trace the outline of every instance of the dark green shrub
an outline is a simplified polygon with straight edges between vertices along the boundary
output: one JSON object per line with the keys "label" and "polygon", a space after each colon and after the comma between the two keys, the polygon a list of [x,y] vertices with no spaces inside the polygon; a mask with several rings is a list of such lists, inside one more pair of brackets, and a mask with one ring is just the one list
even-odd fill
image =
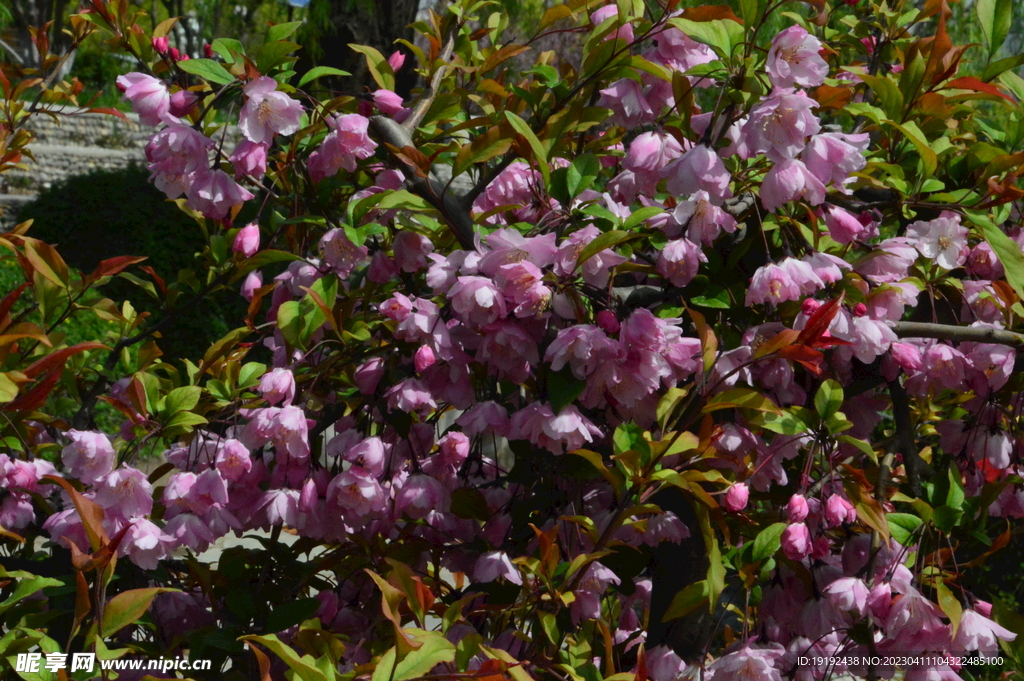
{"label": "dark green shrub", "polygon": [[[70,266],[90,272],[100,260],[117,255],[139,255],[149,257],[147,264],[169,283],[177,280],[178,271],[195,267],[194,254],[203,248],[203,237],[199,226],[149,183],[145,169],[135,166],[115,171],[99,171],[70,178],[41,193],[36,200],[24,206],[18,214],[18,222],[34,219],[30,234],[56,246]],[[180,315],[164,333],[158,344],[167,356],[194,359],[202,356],[208,345],[229,330],[225,319],[244,316],[245,305],[240,297],[222,294],[199,303],[186,314]],[[104,294],[116,300],[128,299],[136,308],[152,312],[157,319],[162,314],[156,302],[138,287],[119,278],[104,288]]]}

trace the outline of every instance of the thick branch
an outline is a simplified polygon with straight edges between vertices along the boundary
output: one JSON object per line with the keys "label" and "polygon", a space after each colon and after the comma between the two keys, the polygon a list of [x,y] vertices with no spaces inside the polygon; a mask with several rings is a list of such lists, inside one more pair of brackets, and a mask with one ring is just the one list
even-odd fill
{"label": "thick branch", "polygon": [[896,439],[895,446],[903,455],[903,460],[911,490],[915,497],[920,497],[921,491],[921,481],[922,473],[929,478],[931,473],[927,463],[920,457],[909,407],[909,399],[903,385],[897,380],[889,382],[890,395],[893,406],[893,413]]}
{"label": "thick branch", "polygon": [[897,336],[904,338],[931,338],[945,340],[965,342],[976,342],[1006,345],[1017,348],[1024,348],[1024,334],[998,329],[979,327],[968,327],[931,323],[907,322],[896,322],[893,329]]}
{"label": "thick branch", "polygon": [[[399,164],[406,178],[406,186],[408,190],[422,197],[438,210],[453,232],[463,249],[470,250],[474,248],[474,224],[470,212],[453,192],[444,192],[444,186],[433,177],[424,177],[421,170],[392,154],[393,159]],[[387,145],[399,149],[414,146],[410,132],[392,119],[378,115],[370,118],[370,125],[376,137]]]}

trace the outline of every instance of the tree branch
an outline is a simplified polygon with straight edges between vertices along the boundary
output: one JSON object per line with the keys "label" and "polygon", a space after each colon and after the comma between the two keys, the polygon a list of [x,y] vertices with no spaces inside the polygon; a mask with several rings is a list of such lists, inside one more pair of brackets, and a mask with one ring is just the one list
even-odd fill
{"label": "tree branch", "polygon": [[[438,210],[453,232],[463,249],[470,250],[474,248],[474,223],[470,212],[454,193],[444,191],[444,186],[434,178],[423,176],[422,170],[410,164],[392,153],[392,158],[401,168],[406,178],[406,186],[408,190],[422,197]],[[404,126],[385,116],[378,115],[370,117],[370,125],[376,137],[387,145],[399,149],[414,147],[411,134]]]}
{"label": "tree branch", "polygon": [[896,439],[895,446],[903,455],[903,460],[912,493],[915,497],[920,497],[921,491],[921,478],[923,473],[929,478],[931,472],[927,464],[920,456],[915,437],[909,406],[909,399],[903,385],[897,380],[889,382],[890,395],[893,406],[893,414]]}
{"label": "tree branch", "polygon": [[909,322],[896,322],[893,327],[893,331],[901,338],[930,338],[962,342],[974,342],[998,344],[1024,349],[1024,334],[1001,329],[978,327],[966,327],[933,323]]}

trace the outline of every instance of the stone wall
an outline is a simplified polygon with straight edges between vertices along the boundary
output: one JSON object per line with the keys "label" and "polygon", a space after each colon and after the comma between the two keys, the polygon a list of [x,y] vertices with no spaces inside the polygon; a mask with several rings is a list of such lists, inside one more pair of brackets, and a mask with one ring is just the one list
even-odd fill
{"label": "stone wall", "polygon": [[[70,176],[85,174],[98,170],[114,170],[145,162],[145,147],[153,128],[139,124],[137,115],[127,113],[128,122],[108,114],[85,113],[69,115],[58,115],[56,120],[48,116],[39,114],[33,116],[30,127],[36,134],[36,140],[28,147],[35,159],[23,157],[27,170],[13,170],[0,175],[0,225],[8,227],[22,204],[33,199],[37,193]],[[237,138],[237,131],[229,130],[226,143],[229,154]],[[75,109],[69,107],[62,110],[69,113]]]}

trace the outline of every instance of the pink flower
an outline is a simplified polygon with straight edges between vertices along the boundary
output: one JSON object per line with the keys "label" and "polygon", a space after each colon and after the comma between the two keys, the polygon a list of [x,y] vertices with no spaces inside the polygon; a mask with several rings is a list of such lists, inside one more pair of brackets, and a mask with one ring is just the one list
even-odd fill
{"label": "pink flower", "polygon": [[773,262],[758,269],[753,276],[745,298],[745,305],[749,307],[754,304],[769,303],[776,305],[782,302],[799,300],[801,296],[800,287],[796,284],[785,270]]}
{"label": "pink flower", "polygon": [[106,509],[112,510],[117,512],[127,519],[148,515],[153,509],[152,488],[143,472],[137,469],[125,466],[111,472],[97,485],[96,502]]}
{"label": "pink flower", "polygon": [[[689,200],[679,202],[671,215],[670,223],[680,227],[686,227],[686,236],[690,241],[710,246],[723,230],[730,233],[736,230],[736,220],[722,209],[712,203],[707,192],[698,190]],[[676,236],[675,230],[670,231],[667,227],[665,232],[670,236]]]}
{"label": "pink flower", "polygon": [[161,129],[150,139],[145,151],[154,185],[172,199],[181,196],[192,183],[193,175],[208,168],[208,150],[214,146],[214,141],[187,125],[172,123]]}
{"label": "pink flower", "polygon": [[586,442],[592,442],[594,437],[601,435],[601,431],[582,415],[574,405],[567,406],[556,416],[549,405],[545,403],[532,403],[514,414],[509,423],[509,439],[524,439],[555,454],[578,449]]}
{"label": "pink flower", "polygon": [[433,351],[429,345],[422,345],[417,350],[414,356],[414,367],[418,373],[422,373],[436,362],[436,357]]}
{"label": "pink flower", "polygon": [[777,35],[768,54],[766,67],[773,86],[786,88],[795,86],[814,87],[821,85],[828,74],[828,66],[818,53],[822,47],[821,42],[801,27],[794,25]]}
{"label": "pink flower", "polygon": [[706,192],[711,203],[720,204],[731,195],[729,184],[731,177],[717,153],[706,145],[698,144],[663,169],[662,175],[667,178],[667,191],[674,196],[691,196],[700,191]]}
{"label": "pink flower", "polygon": [[863,580],[855,577],[843,577],[833,582],[823,590],[833,607],[842,612],[852,612],[862,616],[867,612],[868,589]]}
{"label": "pink flower", "polygon": [[734,483],[726,492],[722,499],[722,507],[731,512],[739,512],[746,508],[749,497],[749,487],[744,483]]}
{"label": "pink flower", "polygon": [[169,112],[172,117],[181,118],[186,116],[192,111],[199,99],[197,93],[187,90],[180,90],[171,95]]}
{"label": "pink flower", "polygon": [[591,14],[590,19],[592,25],[596,27],[613,17],[617,18],[615,24],[621,24],[614,30],[603,39],[605,40],[614,39],[618,38],[630,44],[634,39],[634,35],[632,25],[628,23],[622,23],[619,19],[618,8],[615,3],[611,3],[600,8]]}
{"label": "pink flower", "polygon": [[514,584],[522,585],[523,581],[520,572],[511,562],[507,554],[502,551],[489,551],[481,554],[477,560],[473,573],[474,582],[481,583],[493,582],[500,577]]}
{"label": "pink flower", "polygon": [[961,352],[947,345],[940,343],[935,343],[925,351],[923,359],[923,370],[931,381],[939,383],[942,387],[952,390],[959,389],[962,385],[965,377],[966,365],[966,359]]}
{"label": "pink flower", "polygon": [[326,498],[329,504],[337,508],[341,508],[357,519],[370,513],[383,510],[386,496],[380,485],[374,478],[362,475],[358,475],[352,471],[347,471],[331,480],[326,491]]}
{"label": "pink flower", "polygon": [[812,137],[802,155],[802,159],[811,173],[820,179],[824,185],[831,181],[834,186],[841,189],[849,180],[852,174],[863,169],[867,162],[863,155],[870,142],[868,134],[821,133]]}
{"label": "pink flower", "polygon": [[655,117],[655,113],[645,96],[642,85],[634,80],[627,78],[623,78],[614,82],[607,88],[600,90],[600,98],[597,105],[613,110],[612,120],[616,124],[628,128],[634,128],[653,121]]}
{"label": "pink flower", "polygon": [[660,275],[671,282],[673,286],[682,287],[689,283],[697,274],[700,262],[707,262],[707,258],[699,246],[688,239],[684,238],[669,242],[660,254],[656,269]]}
{"label": "pink flower", "polygon": [[372,357],[357,367],[354,372],[353,377],[360,392],[365,395],[371,395],[375,392],[384,372],[384,363],[382,358],[378,357]]}
{"label": "pink flower", "polygon": [[496,274],[495,279],[507,301],[514,306],[513,313],[516,317],[523,318],[537,316],[545,310],[551,297],[551,289],[543,283],[543,272],[534,264],[526,260],[518,262],[502,265]]}
{"label": "pink flower", "polygon": [[954,269],[966,263],[968,253],[967,238],[968,230],[960,224],[960,218],[958,214],[945,210],[938,218],[927,222],[917,221],[908,226],[906,233],[907,238],[911,239],[922,256],[933,259],[943,269]]}
{"label": "pink flower", "polygon": [[252,466],[249,450],[239,441],[235,439],[223,440],[218,446],[215,462],[216,468],[225,479],[231,481],[238,481],[251,470]]}
{"label": "pink flower", "polygon": [[832,527],[836,527],[845,523],[851,523],[856,521],[856,512],[852,505],[845,498],[838,494],[833,494],[826,500],[824,512],[824,516],[827,526]]}
{"label": "pink flower", "polygon": [[503,296],[493,282],[489,279],[477,276],[460,276],[455,284],[447,294],[455,311],[463,321],[474,326],[485,326],[501,318],[505,317],[507,313]]}
{"label": "pink flower", "polygon": [[767,211],[773,212],[783,205],[798,198],[802,198],[812,205],[819,205],[825,200],[826,188],[819,178],[815,175],[799,160],[785,160],[774,165],[765,176],[760,192],[761,203]]}
{"label": "pink flower", "polygon": [[544,360],[551,363],[552,370],[559,371],[568,363],[574,376],[582,381],[596,369],[602,355],[602,350],[607,350],[615,342],[608,338],[604,331],[592,325],[582,324],[559,330],[555,339],[547,348]]}
{"label": "pink flower", "polygon": [[434,249],[434,245],[428,238],[415,232],[403,230],[396,235],[394,243],[394,255],[397,266],[404,272],[412,273],[427,268],[427,257]]}
{"label": "pink flower", "polygon": [[829,236],[838,243],[845,245],[863,237],[868,231],[856,217],[845,210],[836,206],[826,205],[824,209],[826,225],[829,231]]}
{"label": "pink flower", "polygon": [[364,261],[368,253],[367,246],[356,246],[341,228],[333,228],[324,234],[320,243],[324,256],[324,260],[339,277],[347,277],[358,264]]}
{"label": "pink flower", "polygon": [[904,237],[894,237],[887,240],[878,245],[876,249],[856,263],[855,270],[877,284],[895,282],[906,277],[909,268],[916,260],[919,255],[911,240]]}
{"label": "pink flower", "polygon": [[[669,27],[653,36],[657,42],[657,47],[644,53],[644,57],[651,61],[667,66],[671,70],[684,72],[696,66],[711,62],[717,58],[713,50],[706,45],[696,42],[682,31],[674,27]],[[690,77],[690,81],[696,84],[708,84],[707,80],[702,81],[695,77]]]}
{"label": "pink flower", "polygon": [[422,382],[417,379],[409,378],[397,383],[385,393],[389,409],[410,413],[416,412],[425,415],[438,406],[430,392]]}
{"label": "pink flower", "polygon": [[807,518],[809,510],[806,498],[800,494],[795,494],[791,496],[786,508],[787,516],[790,523],[802,522]]}
{"label": "pink flower", "polygon": [[[555,255],[554,262],[554,271],[558,276],[567,277],[573,276],[577,268],[579,255],[586,246],[602,233],[593,225],[589,225],[575,232],[561,242]],[[586,260],[582,265],[582,273],[584,281],[592,286],[603,287],[607,284],[610,277],[610,269],[626,261],[626,258],[609,249],[604,249]]]}
{"label": "pink flower", "polygon": [[131,561],[141,568],[147,570],[157,569],[160,560],[168,555],[175,542],[173,537],[165,533],[157,526],[149,520],[144,518],[135,518],[118,548],[118,553],[123,556],[127,555]]}
{"label": "pink flower", "polygon": [[261,377],[259,384],[259,389],[269,404],[274,405],[283,402],[283,406],[289,406],[294,398],[296,386],[293,373],[285,368],[275,368]]}
{"label": "pink flower", "polygon": [[952,645],[957,649],[967,651],[978,651],[982,654],[991,656],[998,653],[999,647],[997,640],[1014,641],[1017,635],[976,611],[968,609],[963,611],[958,629]]}
{"label": "pink flower", "polygon": [[155,126],[163,122],[172,122],[167,120],[171,102],[169,93],[165,84],[161,81],[151,76],[141,73],[133,72],[117,77],[117,84],[124,89],[124,98],[130,102],[134,112],[139,115],[140,122],[146,125]]}
{"label": "pink flower", "polygon": [[240,112],[238,127],[245,137],[255,143],[271,143],[275,134],[290,135],[298,130],[303,109],[301,104],[284,93],[277,91],[277,81],[267,76],[262,76],[249,82],[243,90],[248,99]]}
{"label": "pink flower", "polygon": [[233,166],[236,179],[247,176],[259,181],[265,175],[267,166],[267,153],[268,145],[264,143],[256,143],[242,139],[229,159]]}
{"label": "pink flower", "polygon": [[250,223],[241,229],[237,234],[233,243],[233,252],[240,253],[245,257],[250,258],[259,250],[260,242],[260,232],[258,223]]}
{"label": "pink flower", "polygon": [[395,498],[395,510],[398,515],[404,514],[414,519],[422,518],[432,511],[447,512],[450,505],[450,497],[438,480],[423,474],[415,474],[408,477]]}
{"label": "pink flower", "polygon": [[470,438],[491,430],[503,435],[508,424],[507,409],[493,401],[486,401],[475,405],[459,416],[456,422]]}
{"label": "pink flower", "polygon": [[391,54],[388,59],[388,63],[394,72],[398,72],[403,66],[407,56],[402,52],[397,50]]}
{"label": "pink flower", "polygon": [[209,218],[217,220],[227,217],[232,209],[253,198],[252,194],[243,188],[224,172],[218,169],[198,171],[186,191],[189,207],[202,213]]}
{"label": "pink flower", "polygon": [[798,562],[811,553],[811,539],[809,530],[804,522],[798,522],[796,523],[790,523],[783,532],[781,539],[781,546],[787,558]]}
{"label": "pink flower", "polygon": [[749,641],[742,648],[723,656],[710,665],[709,670],[713,672],[716,678],[722,678],[731,681],[783,681],[779,670],[774,663],[785,655],[785,650],[781,645],[774,643],[765,648],[752,648]]}
{"label": "pink flower", "polygon": [[678,141],[672,135],[662,132],[645,132],[636,137],[630,144],[628,152],[622,161],[622,165],[625,169],[634,173],[637,183],[637,189],[644,194],[653,195],[662,170],[669,163],[682,155],[683,151]]}
{"label": "pink flower", "polygon": [[368,137],[369,120],[360,114],[347,114],[327,119],[327,124],[331,131],[323,141],[319,149],[311,154],[308,160],[308,165],[312,179],[316,181],[333,176],[342,168],[353,173],[357,167],[357,161],[371,157],[378,144]]}
{"label": "pink flower", "polygon": [[378,89],[372,94],[375,105],[380,112],[385,115],[394,118],[397,122],[402,122],[408,115],[409,110],[404,107],[402,97],[393,91],[384,89]]}
{"label": "pink flower", "polygon": [[263,285],[262,274],[260,271],[256,270],[249,273],[244,281],[240,291],[240,293],[245,300],[251,301],[255,295],[257,289]]}
{"label": "pink flower", "polygon": [[967,262],[967,268],[971,275],[980,279],[989,280],[999,280],[1006,274],[1003,266],[987,242],[979,242],[970,252]]}
{"label": "pink flower", "polygon": [[112,470],[115,452],[109,440],[105,434],[85,431],[70,430],[65,434],[73,441],[61,451],[62,460],[70,475],[78,479],[87,485],[93,485]]}
{"label": "pink flower", "polygon": [[803,92],[785,88],[778,88],[760,104],[753,109],[744,128],[744,133],[750,150],[755,153],[764,152],[774,163],[794,159],[806,147],[806,138],[820,132],[820,124],[811,109],[817,107],[817,103]]}

